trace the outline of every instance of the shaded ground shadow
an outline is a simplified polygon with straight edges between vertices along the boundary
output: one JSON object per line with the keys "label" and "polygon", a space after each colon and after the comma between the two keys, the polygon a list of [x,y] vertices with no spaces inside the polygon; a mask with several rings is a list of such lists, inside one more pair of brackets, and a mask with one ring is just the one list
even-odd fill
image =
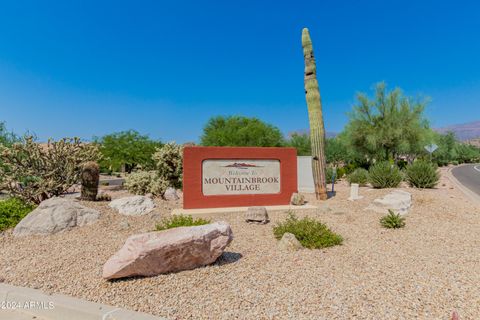
{"label": "shaded ground shadow", "polygon": [[237,262],[239,260],[243,257],[243,255],[239,253],[233,252],[228,252],[226,251],[216,260],[215,264],[219,266]]}

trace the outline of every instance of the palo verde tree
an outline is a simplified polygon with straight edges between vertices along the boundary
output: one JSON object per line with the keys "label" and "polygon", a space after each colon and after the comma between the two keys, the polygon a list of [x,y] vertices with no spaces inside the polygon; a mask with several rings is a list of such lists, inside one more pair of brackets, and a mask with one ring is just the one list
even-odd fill
{"label": "palo verde tree", "polygon": [[364,155],[370,160],[396,160],[401,156],[405,156],[412,161],[418,155],[424,153],[423,147],[427,144],[430,135],[428,122],[423,115],[426,104],[426,100],[417,100],[404,96],[401,90],[397,88],[392,91],[387,92],[385,83],[379,83],[376,87],[375,98],[371,99],[361,92],[357,97],[359,103],[353,107],[346,130],[350,144],[357,152]]}
{"label": "palo verde tree", "polygon": [[243,146],[266,147],[281,147],[284,143],[283,135],[280,130],[274,126],[264,122],[257,118],[252,118],[240,116],[230,116],[226,117],[220,116],[210,118],[203,130],[203,134],[201,137],[201,145],[206,146]]}
{"label": "palo verde tree", "polygon": [[129,173],[138,166],[140,166],[144,169],[152,168],[154,164],[152,157],[155,152],[157,147],[162,147],[162,142],[151,140],[148,136],[142,135],[138,132],[134,130],[129,130],[127,131],[118,132],[106,135],[100,138],[95,138],[95,143],[100,144],[100,151],[103,157],[100,163],[102,169],[109,171],[118,171],[123,170]]}
{"label": "palo verde tree", "polygon": [[308,109],[310,128],[310,133],[312,153],[312,166],[316,197],[318,199],[327,200],[326,181],[326,170],[325,147],[325,134],[322,111],[321,101],[319,88],[316,76],[316,65],[314,55],[313,48],[308,29],[304,28],[302,32],[302,44],[305,64],[304,79],[305,92]]}

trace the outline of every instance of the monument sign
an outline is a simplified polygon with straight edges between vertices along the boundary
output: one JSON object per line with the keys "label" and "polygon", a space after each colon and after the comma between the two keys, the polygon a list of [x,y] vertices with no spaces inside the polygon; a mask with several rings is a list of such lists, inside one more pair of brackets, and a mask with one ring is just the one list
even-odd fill
{"label": "monument sign", "polygon": [[185,147],[184,152],[184,176],[183,180],[184,196],[184,209],[197,208],[267,205],[276,205],[289,204],[291,194],[297,191],[297,175],[296,150],[292,148],[227,147],[226,147]]}

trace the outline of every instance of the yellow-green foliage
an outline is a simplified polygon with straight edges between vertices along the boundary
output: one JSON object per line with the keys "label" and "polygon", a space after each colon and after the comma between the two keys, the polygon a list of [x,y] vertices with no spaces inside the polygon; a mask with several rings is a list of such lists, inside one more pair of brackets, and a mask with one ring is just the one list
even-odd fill
{"label": "yellow-green foliage", "polygon": [[187,226],[194,226],[203,225],[211,223],[211,220],[209,220],[201,218],[194,219],[191,215],[175,215],[173,216],[168,218],[164,218],[160,223],[156,225],[156,231],[160,231],[173,228]]}
{"label": "yellow-green foliage", "polygon": [[405,218],[400,215],[401,214],[396,214],[391,210],[389,208],[389,214],[381,218],[380,221],[381,225],[386,228],[401,228],[405,226]]}
{"label": "yellow-green foliage", "polygon": [[406,167],[406,179],[411,186],[419,188],[434,188],[437,184],[440,177],[436,166],[428,162],[424,161],[415,161],[414,163]]}
{"label": "yellow-green foliage", "polygon": [[11,198],[9,199],[0,201],[0,231],[16,226],[20,220],[21,220],[36,207],[27,203],[20,199],[16,198]]}
{"label": "yellow-green foliage", "polygon": [[165,192],[169,185],[167,181],[162,179],[158,176],[157,172],[153,171],[138,171],[130,174],[126,177],[124,187],[130,192],[134,194],[143,195],[150,193],[154,195],[161,196]]}
{"label": "yellow-green foliage", "polygon": [[160,148],[159,147],[152,157],[155,163],[155,166],[158,176],[164,180],[169,182],[169,186],[177,188],[181,187],[182,183],[183,169],[183,147],[173,142],[169,142]]}
{"label": "yellow-green foliage", "polygon": [[49,140],[47,144],[41,145],[35,142],[32,137],[25,137],[22,142],[16,143],[9,147],[0,146],[0,152],[3,164],[0,168],[0,188],[8,191],[11,195],[33,203],[39,203],[44,200],[64,193],[75,184],[79,182],[83,164],[89,161],[97,161],[100,156],[97,146],[83,143],[77,138],[65,138],[58,141]]}
{"label": "yellow-green foliage", "polygon": [[284,233],[293,233],[303,247],[314,249],[339,245],[343,242],[343,238],[333,232],[324,224],[314,219],[307,217],[299,219],[293,214],[291,212],[285,221],[280,223],[273,228],[274,235],[276,239],[281,239]]}
{"label": "yellow-green foliage", "polygon": [[402,174],[396,165],[392,165],[387,161],[377,163],[369,168],[369,180],[374,188],[393,188],[398,187],[403,178]]}

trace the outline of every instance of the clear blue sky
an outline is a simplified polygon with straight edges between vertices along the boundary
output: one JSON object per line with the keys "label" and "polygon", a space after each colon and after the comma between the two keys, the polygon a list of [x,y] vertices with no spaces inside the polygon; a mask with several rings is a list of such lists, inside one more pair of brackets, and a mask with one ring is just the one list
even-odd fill
{"label": "clear blue sky", "polygon": [[239,114],[258,117],[281,128],[284,133],[309,127],[303,87],[303,58],[301,44],[301,29],[309,26],[317,59],[317,68],[327,131],[341,131],[358,91],[370,92],[374,83],[384,80],[392,87],[399,86],[410,96],[425,95],[432,98],[427,113],[434,127],[480,119],[480,4],[476,1],[264,1],[257,0],[215,1],[3,1],[0,5],[0,121],[6,121],[8,127],[18,133],[30,130],[43,140],[49,137],[78,136],[86,139],[115,131],[135,129],[154,138],[181,142],[197,140],[205,123],[211,116]]}

